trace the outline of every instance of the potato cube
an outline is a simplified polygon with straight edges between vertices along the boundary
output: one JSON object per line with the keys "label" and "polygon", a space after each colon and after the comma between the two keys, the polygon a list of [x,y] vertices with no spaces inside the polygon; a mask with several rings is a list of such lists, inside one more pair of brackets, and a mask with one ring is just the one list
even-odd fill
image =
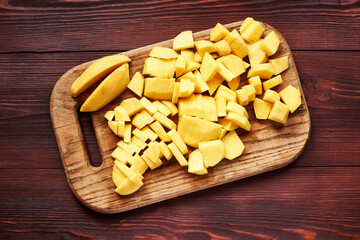
{"label": "potato cube", "polygon": [[199,175],[203,175],[208,173],[207,169],[203,160],[203,158],[199,149],[195,149],[189,156],[189,160],[188,164],[189,164],[188,168],[188,172],[191,173]]}
{"label": "potato cube", "polygon": [[240,84],[240,76],[235,77],[234,79],[227,83],[231,90],[236,91],[238,88]]}
{"label": "potato cube", "polygon": [[227,130],[228,131],[232,131],[238,128],[239,126],[232,122],[232,121],[225,119],[219,119],[218,122],[221,126],[222,124],[223,129]]}
{"label": "potato cube", "polygon": [[146,110],[142,110],[142,111],[136,114],[133,119],[132,122],[133,125],[138,128],[141,129],[145,126],[153,122],[154,120],[154,118],[150,115],[149,114]]}
{"label": "potato cube", "polygon": [[124,138],[125,132],[125,121],[117,121],[117,136]]}
{"label": "potato cube", "polygon": [[185,115],[183,115],[179,120],[178,128],[177,130],[180,136],[186,144],[194,148],[198,147],[199,142],[209,141],[212,140],[219,139],[221,132],[222,126],[219,124],[202,119]]}
{"label": "potato cube", "polygon": [[158,121],[165,127],[169,129],[173,129],[176,128],[176,124],[170,119],[165,116],[161,113],[160,112],[156,112],[155,114],[154,112],[153,118]]}
{"label": "potato cube", "polygon": [[243,65],[243,60],[235,55],[231,54],[218,59],[221,61],[227,69],[235,75],[235,77],[239,76],[243,73],[245,72],[244,63]]}
{"label": "potato cube", "polygon": [[158,111],[165,115],[165,116],[169,116],[171,113],[171,111],[162,103],[157,100],[155,101],[153,101],[152,104],[156,107],[157,111]]}
{"label": "potato cube", "polygon": [[234,112],[239,114],[247,118],[249,118],[249,116],[245,108],[242,106],[234,102],[228,102],[226,107],[226,111],[229,112]]}
{"label": "potato cube", "polygon": [[195,82],[194,80],[195,86],[195,91],[193,92],[198,93],[202,93],[210,89],[209,88],[209,87],[203,79],[200,72],[197,70],[196,69],[194,73],[195,77]]}
{"label": "potato cube", "polygon": [[236,76],[230,71],[219,61],[217,61],[219,66],[218,70],[218,74],[222,76],[227,82],[229,82],[235,78]]}
{"label": "potato cube", "polygon": [[166,144],[162,141],[161,140],[160,145],[161,151],[164,157],[168,160],[170,160],[172,157],[173,156],[170,150]]}
{"label": "potato cube", "polygon": [[125,99],[121,102],[119,106],[120,106],[123,108],[124,108],[128,115],[130,117],[144,109],[144,106],[137,98],[133,97],[134,98],[129,98]]}
{"label": "potato cube", "polygon": [[214,59],[209,53],[205,52],[204,58],[200,68],[200,72],[203,79],[206,82],[212,79],[218,71],[219,67],[218,63]]}
{"label": "potato cube", "polygon": [[146,97],[142,97],[140,100],[140,101],[143,105],[146,111],[151,115],[153,115],[156,111],[157,109],[156,108],[151,101],[149,101]]}
{"label": "potato cube", "polygon": [[144,96],[156,100],[170,100],[172,99],[173,91],[174,91],[175,79],[173,78],[150,78],[150,77],[145,79],[145,83]]}
{"label": "potato cube", "polygon": [[212,53],[216,52],[217,50],[216,46],[211,42],[206,40],[198,40],[200,41],[195,41],[195,46],[197,50],[197,52],[201,55],[199,56],[204,56],[205,54],[205,52]]}
{"label": "potato cube", "polygon": [[281,75],[278,75],[264,82],[263,83],[263,87],[264,91],[265,91],[278,85],[282,83],[283,82],[282,79]]}
{"label": "potato cube", "polygon": [[187,61],[195,61],[194,59],[195,53],[191,50],[182,50],[181,49],[180,54],[185,57]]}
{"label": "potato cube", "polygon": [[270,79],[274,74],[275,70],[273,66],[269,63],[265,63],[261,64],[258,64],[254,66],[253,65],[249,71],[247,76],[248,78],[253,77],[258,75],[261,79]]}
{"label": "potato cube", "polygon": [[217,110],[218,117],[222,117],[226,116],[226,103],[227,105],[226,99],[225,97],[220,95],[221,96],[219,96],[214,100],[216,100]]}
{"label": "potato cube", "polygon": [[256,118],[259,119],[267,119],[271,110],[273,106],[273,104],[269,102],[267,102],[258,98],[257,97],[254,101],[253,105]]}
{"label": "potato cube", "polygon": [[203,99],[204,109],[204,119],[209,121],[213,121],[216,122],[218,119],[217,114],[217,110],[215,98],[212,98],[214,97],[204,95],[202,98]]}
{"label": "potato cube", "polygon": [[152,130],[157,134],[162,141],[166,142],[170,142],[171,140],[168,134],[163,127],[158,121],[155,121],[149,125]]}
{"label": "potato cube", "polygon": [[177,103],[178,101],[179,96],[180,92],[180,82],[175,82],[174,87],[173,93],[171,101],[173,102],[171,103]]}
{"label": "potato cube", "polygon": [[256,94],[256,90],[254,86],[255,85],[248,84],[250,85],[245,85],[241,88],[244,89],[245,89],[248,96],[250,102],[254,101],[255,99]]}
{"label": "potato cube", "polygon": [[227,159],[232,160],[240,156],[243,152],[245,148],[245,147],[241,140],[235,131],[231,131],[227,133],[221,140],[223,142],[225,149],[225,153],[224,157]]}
{"label": "potato cube", "polygon": [[284,124],[286,123],[289,113],[289,107],[285,104],[281,103],[280,101],[276,101],[273,106],[268,117],[268,119],[272,120],[279,123]]}
{"label": "potato cube", "polygon": [[201,64],[197,62],[189,60],[187,60],[186,63],[186,68],[184,72],[182,73],[184,74],[189,72],[194,71],[200,68]]}
{"label": "potato cube", "polygon": [[261,80],[259,76],[255,76],[248,79],[249,84],[253,85],[256,91],[256,95],[258,95],[262,94],[262,84]]}
{"label": "potato cube", "polygon": [[178,56],[177,52],[176,52],[172,49],[164,47],[156,46],[150,51],[150,52],[149,56],[152,57],[163,59],[173,59],[178,57]]}
{"label": "potato cube", "polygon": [[116,106],[114,110],[115,116],[115,121],[130,121],[130,118],[128,114],[125,109],[121,106],[117,106],[117,108]]}
{"label": "potato cube", "polygon": [[245,31],[252,22],[254,22],[254,19],[250,17],[247,17],[243,22],[239,30],[241,34]]}
{"label": "potato cube", "polygon": [[115,115],[114,111],[110,111],[112,110],[109,111],[108,110],[104,116],[106,120],[107,118],[108,121],[112,121]]}
{"label": "potato cube", "polygon": [[128,123],[130,124],[125,124],[124,135],[124,139],[123,137],[124,142],[129,143],[131,142],[131,134],[132,124]]}
{"label": "potato cube", "polygon": [[168,132],[168,135],[178,148],[183,155],[185,155],[188,151],[188,149],[182,138],[180,136],[176,130],[177,129],[173,129]]}
{"label": "potato cube", "polygon": [[226,41],[227,41],[231,48],[233,53],[234,54],[239,57],[242,58],[246,57],[248,55],[248,51],[249,51],[247,46],[243,39],[237,31],[235,28],[234,30],[223,39]]}
{"label": "potato cube", "polygon": [[272,64],[275,70],[274,75],[277,75],[286,70],[289,66],[288,60],[288,56],[284,56],[286,57],[282,57],[274,59],[269,59],[269,63]]}
{"label": "potato cube", "polygon": [[[148,145],[145,143],[146,142],[142,140],[136,136],[134,136],[131,138],[131,142],[132,142],[142,149],[143,149]],[[142,133],[141,131],[136,128],[138,131]],[[134,134],[134,131],[133,132]]]}
{"label": "potato cube", "polygon": [[266,63],[268,61],[268,57],[264,51],[263,52],[260,46],[261,46],[263,39],[261,39],[251,44],[248,44],[249,51],[248,55],[251,66],[262,63]]}
{"label": "potato cube", "polygon": [[250,43],[255,42],[259,40],[264,31],[264,29],[261,24],[261,23],[257,21],[254,21],[249,24],[249,25],[241,35],[242,37],[245,41]]}
{"label": "potato cube", "polygon": [[185,57],[181,55],[179,55],[176,61],[175,67],[176,66],[175,72],[175,76],[178,77],[182,75],[185,71],[186,67],[186,64],[187,62]]}
{"label": "potato cube", "polygon": [[182,32],[174,38],[173,43],[173,49],[176,51],[186,49],[195,47],[194,46],[194,41],[192,33],[192,31],[184,31]]}
{"label": "potato cube", "polygon": [[238,103],[242,106],[245,106],[249,104],[249,99],[246,89],[240,89],[235,91],[237,96]]}
{"label": "potato cube", "polygon": [[276,53],[280,44],[280,41],[278,37],[274,31],[273,31],[266,35],[261,45],[261,49],[269,56],[271,56]]}
{"label": "potato cube", "polygon": [[145,61],[143,69],[143,74],[145,75],[149,75],[155,77],[159,77],[170,78],[174,76],[176,69],[176,63],[177,59],[162,59],[158,58],[148,57]]}
{"label": "potato cube", "polygon": [[129,83],[127,87],[137,95],[140,97],[142,97],[144,86],[144,84],[145,80],[143,76],[140,72],[136,72],[135,74]]}
{"label": "potato cube", "polygon": [[194,61],[198,63],[201,63],[203,61],[203,57],[205,56],[198,54],[200,53],[196,52],[194,57]]}
{"label": "potato cube", "polygon": [[118,122],[116,121],[108,121],[108,125],[111,130],[115,133],[116,136],[117,134]]}
{"label": "potato cube", "polygon": [[224,40],[220,40],[222,41],[219,41],[213,44],[215,45],[217,49],[217,54],[218,52],[219,56],[225,56],[230,54],[231,52],[231,48],[229,44]]}
{"label": "potato cube", "polygon": [[277,94],[277,92],[270,89],[267,89],[264,94],[263,99],[264,100],[269,102],[274,103],[277,101],[280,101],[280,96],[278,92]]}
{"label": "potato cube", "polygon": [[227,87],[223,85],[220,85],[215,96],[215,98],[221,95],[225,97],[228,101],[236,102],[236,98],[237,98],[236,92]]}
{"label": "potato cube", "polygon": [[182,167],[183,166],[188,166],[188,162],[187,161],[183,155],[174,143],[173,142],[169,144],[168,143],[168,148],[169,148],[173,155]]}
{"label": "potato cube", "polygon": [[241,128],[247,131],[250,131],[251,127],[251,125],[246,117],[234,112],[229,112],[227,116],[224,118],[231,121],[237,125]]}
{"label": "potato cube", "polygon": [[224,78],[218,74],[215,74],[215,75],[212,79],[205,83],[207,84],[209,89],[208,90],[210,95],[214,95],[213,94],[221,84],[224,80]]}
{"label": "potato cube", "polygon": [[220,140],[212,140],[214,141],[200,142],[199,145],[199,149],[203,158],[206,167],[212,167],[219,163],[224,157],[225,155],[225,148],[224,143]]}
{"label": "potato cube", "polygon": [[149,126],[145,126],[142,130],[141,128],[141,132],[143,132],[147,137],[149,139],[152,141],[155,141],[158,137],[158,135],[154,132],[151,130]]}
{"label": "potato cube", "polygon": [[291,113],[293,113],[301,104],[301,100],[300,91],[291,85],[289,85],[281,91],[280,90],[279,94],[282,100],[289,108]]}
{"label": "potato cube", "polygon": [[217,23],[215,27],[213,29],[210,34],[210,40],[213,41],[219,41],[223,39],[225,37],[230,33],[229,30],[220,23]]}
{"label": "potato cube", "polygon": [[171,112],[171,116],[175,116],[178,112],[177,106],[173,103],[169,101],[162,101],[162,102],[170,111]]}

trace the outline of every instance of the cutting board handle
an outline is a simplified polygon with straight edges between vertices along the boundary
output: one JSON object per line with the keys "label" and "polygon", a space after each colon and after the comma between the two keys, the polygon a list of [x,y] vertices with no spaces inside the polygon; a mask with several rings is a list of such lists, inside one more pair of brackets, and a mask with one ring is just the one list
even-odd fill
{"label": "cutting board handle", "polygon": [[76,79],[81,73],[85,67],[84,65],[89,65],[89,62],[75,67],[66,72],[58,81],[53,89],[50,101],[50,113],[55,134],[62,160],[67,175],[71,175],[73,171],[80,169],[88,174],[95,172],[96,168],[91,165],[88,153],[86,147],[78,115],[78,109],[80,105],[85,99],[86,96],[80,96],[75,99],[70,94],[70,90],[73,79]]}

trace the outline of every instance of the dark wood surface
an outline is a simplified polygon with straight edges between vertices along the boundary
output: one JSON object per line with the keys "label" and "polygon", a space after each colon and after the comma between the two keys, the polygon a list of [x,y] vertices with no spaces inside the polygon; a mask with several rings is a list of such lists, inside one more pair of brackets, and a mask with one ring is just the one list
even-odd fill
{"label": "dark wood surface", "polygon": [[[360,5],[358,1],[188,1],[93,1],[9,1],[0,1],[0,238],[21,239],[63,238],[70,239],[85,238],[198,239],[360,239],[360,50]],[[94,212],[82,206],[71,193],[66,181],[50,120],[49,103],[51,91],[58,78],[71,67],[108,54],[132,49],[174,37],[180,31],[189,29],[195,31],[211,28],[216,22],[227,23],[243,20],[247,15],[276,27],[282,33],[291,47],[310,111],[312,124],[310,139],[303,154],[292,164],[282,169],[216,187],[119,214],[105,215]],[[92,161],[96,162],[97,144],[92,137],[89,118],[84,114],[82,121]]]}

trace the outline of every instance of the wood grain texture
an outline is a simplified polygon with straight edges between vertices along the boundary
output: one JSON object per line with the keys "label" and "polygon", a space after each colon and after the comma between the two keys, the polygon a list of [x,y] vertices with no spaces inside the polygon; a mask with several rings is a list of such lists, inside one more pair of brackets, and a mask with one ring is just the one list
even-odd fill
{"label": "wood grain texture", "polygon": [[[34,171],[30,169],[20,169],[16,171],[0,170],[0,194],[0,203],[0,235],[4,238],[17,236],[17,238],[70,238],[94,239],[99,238],[146,239],[181,239],[337,239],[358,239],[360,235],[360,207],[358,198],[360,189],[360,167],[344,167],[292,168],[286,167],[281,169],[219,186],[123,213],[111,215],[104,215],[89,211],[74,199],[64,179],[63,169],[45,169]],[[42,181],[42,179],[50,179],[53,181]]]}
{"label": "wood grain texture", "polygon": [[[127,196],[118,196],[114,191],[114,185],[111,179],[113,160],[110,156],[119,139],[112,134],[103,116],[109,109],[113,109],[124,99],[135,96],[128,89],[117,100],[100,110],[93,113],[93,123],[103,161],[101,167],[95,168],[90,165],[77,115],[77,110],[79,106],[87,97],[91,90],[76,99],[72,98],[69,91],[74,80],[88,67],[90,63],[85,63],[69,70],[60,78],[53,90],[50,102],[50,112],[55,133],[68,182],[70,187],[77,198],[86,206],[96,211],[107,213],[114,213],[128,210],[182,195],[276,169],[287,165],[296,159],[303,150],[310,134],[310,116],[302,93],[302,105],[288,120],[285,127],[268,121],[256,121],[254,116],[249,117],[253,127],[247,135],[242,132],[242,139],[246,147],[244,153],[238,158],[231,161],[223,161],[215,167],[210,169],[206,176],[193,176],[187,174],[187,168],[181,168],[175,160],[153,171],[149,171],[145,175],[144,186],[134,194]],[[279,90],[290,84],[301,90],[301,85],[290,49],[282,35],[277,32],[281,42],[278,52],[274,57],[289,56],[289,69],[281,75],[287,83],[274,89]],[[142,70],[144,61],[148,56],[154,45],[152,45],[123,53],[133,60],[130,64],[130,76]],[[195,39],[208,39],[211,29],[193,34]],[[230,31],[240,26],[241,22],[225,25]],[[172,39],[155,45],[171,47]],[[275,29],[265,24],[264,35]]]}
{"label": "wood grain texture", "polygon": [[216,1],[205,0],[193,1],[184,1],[180,4],[175,0],[160,1],[156,0],[146,1],[142,0],[130,1],[60,1],[34,1],[2,0],[0,4],[1,17],[0,22],[0,52],[49,51],[120,51],[133,49],[173,38],[181,31],[190,29],[196,32],[213,27],[218,22],[225,24],[242,20],[249,16],[268,23],[278,29],[284,36],[293,50],[359,50],[360,42],[360,9],[358,1],[313,1],[309,0],[283,1],[238,1],[234,0]]}

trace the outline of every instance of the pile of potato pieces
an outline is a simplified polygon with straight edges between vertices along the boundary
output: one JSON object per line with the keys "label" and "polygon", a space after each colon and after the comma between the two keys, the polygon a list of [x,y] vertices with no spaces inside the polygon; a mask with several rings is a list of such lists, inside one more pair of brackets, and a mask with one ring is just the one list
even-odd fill
{"label": "pile of potato pieces", "polygon": [[[240,28],[240,34],[236,28],[231,33],[219,22],[210,34],[210,41],[204,40],[194,41],[191,30],[182,32],[173,40],[173,49],[161,47],[154,47],[145,61],[142,73],[136,72],[127,87],[141,98],[128,98],[112,111],[107,112],[105,116],[112,131],[124,140],[118,142],[118,146],[111,155],[115,160],[113,179],[118,194],[125,195],[135,192],[143,185],[143,174],[149,166],[152,170],[162,165],[161,157],[169,160],[174,156],[181,166],[188,166],[188,172],[200,175],[208,173],[207,168],[214,166],[224,158],[231,160],[241,155],[244,149],[243,144],[235,131],[238,127],[250,132],[251,126],[245,106],[252,102],[256,119],[269,119],[285,125],[289,112],[293,112],[301,105],[300,91],[290,85],[278,93],[270,89],[282,83],[282,78],[279,74],[288,68],[288,57],[269,59],[278,49],[280,42],[275,32],[271,32],[261,39],[264,30],[261,24],[251,18],[246,18]],[[247,74],[249,84],[239,89],[241,76],[250,67]],[[178,126],[171,118],[178,114]],[[186,159],[186,155],[189,151],[188,147],[194,148]],[[243,60],[247,55],[250,64]],[[263,99],[255,97],[263,93]]]}

